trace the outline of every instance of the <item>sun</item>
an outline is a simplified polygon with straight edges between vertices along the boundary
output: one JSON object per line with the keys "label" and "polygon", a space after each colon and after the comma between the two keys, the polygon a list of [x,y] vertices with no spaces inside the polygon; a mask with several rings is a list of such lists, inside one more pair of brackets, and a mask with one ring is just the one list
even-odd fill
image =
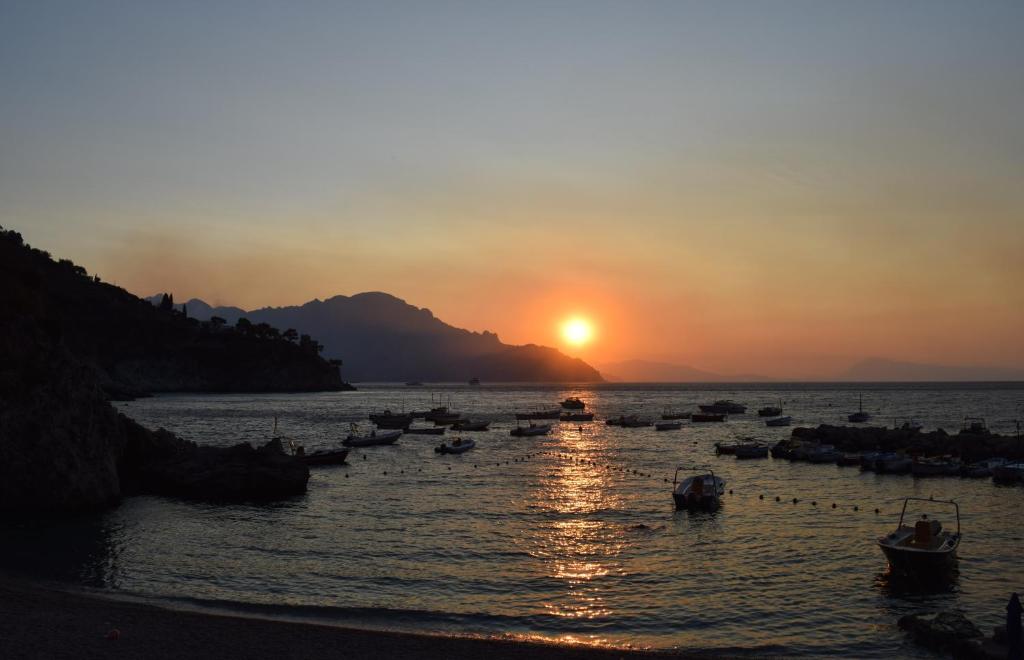
{"label": "sun", "polygon": [[562,326],[562,335],[564,340],[571,345],[581,346],[587,343],[593,338],[594,332],[594,328],[590,321],[578,317],[574,317],[564,322]]}

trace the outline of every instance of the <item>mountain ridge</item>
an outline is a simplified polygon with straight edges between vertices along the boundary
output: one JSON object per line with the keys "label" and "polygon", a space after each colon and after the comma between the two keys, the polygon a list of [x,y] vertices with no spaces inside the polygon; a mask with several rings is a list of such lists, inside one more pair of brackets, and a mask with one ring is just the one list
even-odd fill
{"label": "mountain ridge", "polygon": [[[534,344],[516,345],[504,344],[495,333],[488,331],[477,332],[453,326],[436,317],[431,310],[414,306],[392,294],[369,290],[349,296],[337,295],[322,300],[314,299],[298,305],[259,308],[248,311],[229,306],[212,306],[195,297],[184,303],[189,315],[202,320],[217,316],[232,324],[241,318],[314,335],[323,343],[325,357],[344,357],[346,378],[356,382],[380,381],[397,382],[412,381],[463,382],[473,378],[494,382],[600,382],[604,380],[598,370],[580,359],[567,356],[554,348]],[[162,296],[152,296],[146,299],[153,303]]]}

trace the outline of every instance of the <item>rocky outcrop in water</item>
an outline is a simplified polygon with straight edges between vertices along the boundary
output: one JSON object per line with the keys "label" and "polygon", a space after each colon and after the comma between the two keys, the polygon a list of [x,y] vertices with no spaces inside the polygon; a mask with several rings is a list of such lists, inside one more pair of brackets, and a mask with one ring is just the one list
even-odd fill
{"label": "rocky outcrop in water", "polygon": [[943,612],[907,615],[899,619],[898,624],[900,628],[909,632],[917,643],[932,649],[950,654],[955,658],[975,659],[976,658],[989,658],[982,645],[984,634],[960,612],[944,611]]}
{"label": "rocky outcrop in water", "polygon": [[[117,412],[108,401],[103,386],[111,376],[95,353],[78,354],[71,347],[91,333],[80,331],[69,338],[67,317],[52,312],[55,303],[45,283],[48,271],[35,262],[50,258],[31,251],[8,233],[0,232],[0,510],[11,512],[74,512],[107,506],[128,493],[150,493],[211,500],[270,499],[304,493],[309,474],[305,463],[285,454],[278,442],[256,450],[247,444],[228,448],[200,447],[164,431],[150,431]],[[307,358],[296,367],[296,383],[311,373],[328,374],[320,383],[341,382],[334,367],[332,376]],[[145,332],[155,328],[133,324],[134,317],[127,314],[125,324],[138,333],[135,346],[150,341]],[[168,333],[179,337],[178,320],[171,318]],[[164,335],[151,340],[156,347],[168,347],[168,339]],[[156,311],[147,303],[137,301],[150,312]]]}
{"label": "rocky outcrop in water", "polygon": [[924,456],[956,455],[966,462],[973,462],[996,457],[1015,459],[1024,459],[1024,449],[1015,437],[1002,436],[997,434],[960,432],[956,434],[949,434],[943,430],[924,432],[903,428],[837,426],[822,424],[815,428],[799,427],[792,429],[792,439],[833,445],[842,452],[883,451],[905,451],[910,454]]}

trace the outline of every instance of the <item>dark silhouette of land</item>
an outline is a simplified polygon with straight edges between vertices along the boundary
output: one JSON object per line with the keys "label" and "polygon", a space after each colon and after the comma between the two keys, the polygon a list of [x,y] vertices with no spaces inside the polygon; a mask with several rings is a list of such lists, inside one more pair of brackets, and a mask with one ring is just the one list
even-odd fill
{"label": "dark silhouette of land", "polygon": [[[369,292],[350,296],[335,296],[326,300],[314,300],[299,306],[269,307],[247,311],[234,307],[212,307],[198,298],[184,303],[190,316],[202,319],[218,317],[230,323],[244,318],[253,323],[264,323],[281,328],[294,328],[317,337],[323,344],[325,356],[345,358],[345,376],[354,381],[404,382],[409,381],[464,382],[475,376],[485,382],[598,382],[603,379],[598,371],[581,360],[569,357],[554,348],[535,345],[514,346],[502,343],[496,334],[489,332],[473,332],[451,326],[438,319],[427,309],[417,308],[387,293]],[[148,299],[156,305],[162,298],[158,295]]]}

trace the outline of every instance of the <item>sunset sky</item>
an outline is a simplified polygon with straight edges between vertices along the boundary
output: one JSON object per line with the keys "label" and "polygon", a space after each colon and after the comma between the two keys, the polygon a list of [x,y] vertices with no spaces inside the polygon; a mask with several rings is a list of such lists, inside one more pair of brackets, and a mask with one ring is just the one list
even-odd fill
{"label": "sunset sky", "polygon": [[[1024,8],[1022,2],[592,2],[266,2],[5,2],[0,9],[0,224],[142,296],[161,291],[249,308],[376,290],[392,293],[462,328],[496,331],[506,342],[551,344],[596,363],[632,358],[678,362],[720,372],[802,377],[825,374],[866,356],[951,364],[1024,366]],[[580,348],[564,343],[560,325],[574,315],[591,320],[595,335]]]}

